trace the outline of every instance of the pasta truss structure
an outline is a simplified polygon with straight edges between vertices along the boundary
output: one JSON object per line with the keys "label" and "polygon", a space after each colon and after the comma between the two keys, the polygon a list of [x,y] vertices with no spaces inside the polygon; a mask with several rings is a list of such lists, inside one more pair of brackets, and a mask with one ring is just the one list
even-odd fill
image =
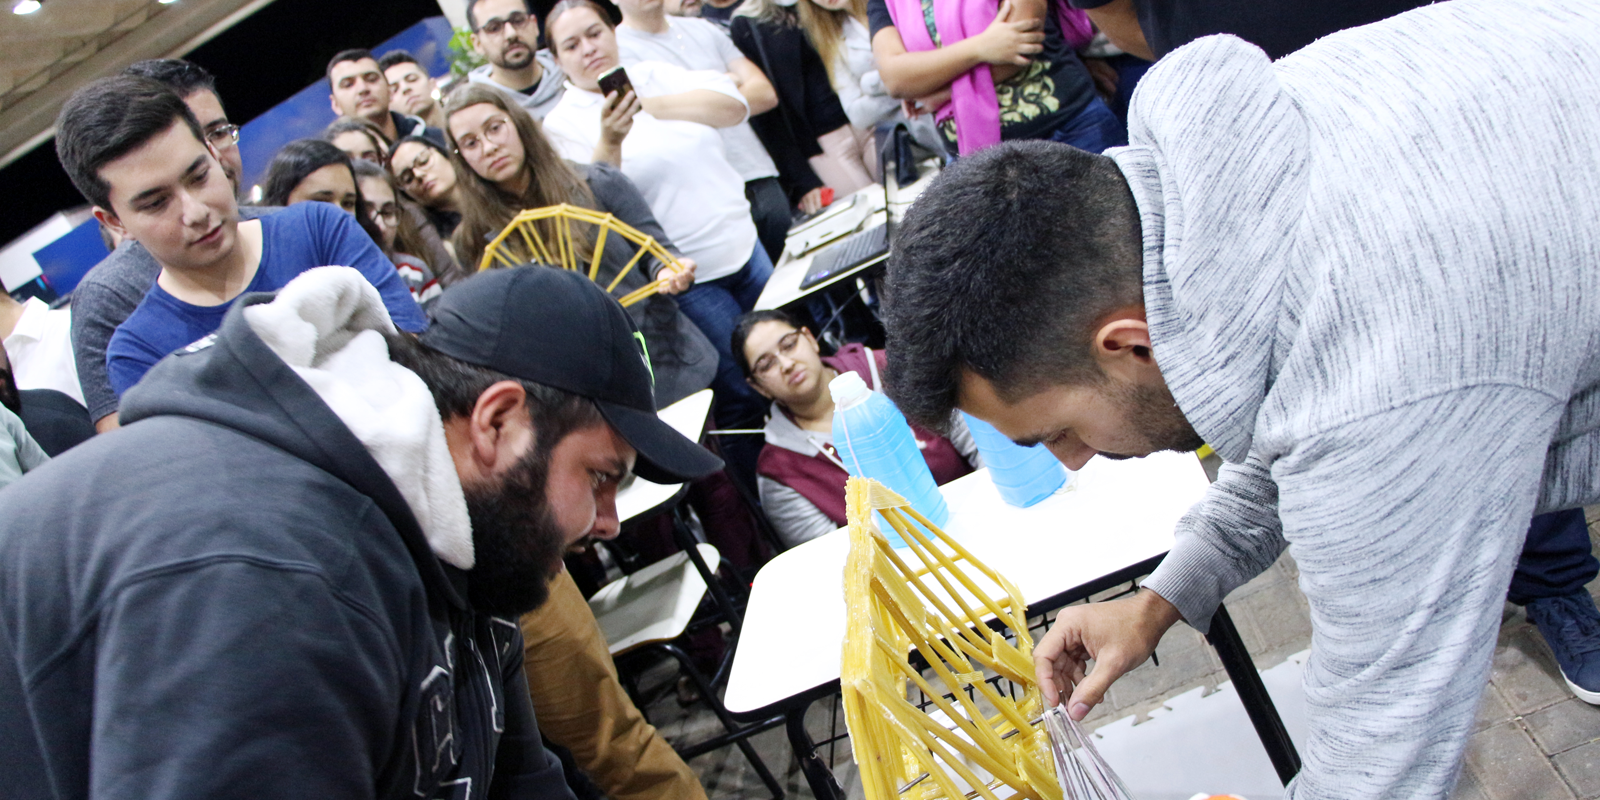
{"label": "pasta truss structure", "polygon": [[[895,493],[875,481],[851,477],[846,490],[851,548],[845,571],[847,630],[840,671],[846,721],[868,800],[902,797],[1062,800],[1050,737],[1041,724],[1042,698],[1033,676],[1032,641],[1026,621],[1026,607],[1016,586],[981,563]],[[879,512],[909,546],[895,551],[872,523],[873,510]],[[909,697],[912,687],[928,702],[916,703]],[[926,661],[927,670],[919,669],[913,661]]]}
{"label": "pasta truss structure", "polygon": [[[498,264],[507,267],[521,266],[531,260],[550,266],[574,270],[585,270],[590,280],[600,283],[599,275],[605,246],[613,235],[633,244],[637,249],[632,258],[604,287],[609,294],[614,291],[646,255],[654,258],[666,266],[658,278],[617,298],[625,308],[657,293],[671,276],[685,267],[652,237],[643,234],[610,214],[568,204],[521,211],[489,244],[478,266],[479,272]],[[574,228],[574,223],[594,228],[593,245],[586,264],[581,263],[588,238],[583,236],[586,227]],[[552,219],[555,232],[554,241],[547,241],[536,223]]]}

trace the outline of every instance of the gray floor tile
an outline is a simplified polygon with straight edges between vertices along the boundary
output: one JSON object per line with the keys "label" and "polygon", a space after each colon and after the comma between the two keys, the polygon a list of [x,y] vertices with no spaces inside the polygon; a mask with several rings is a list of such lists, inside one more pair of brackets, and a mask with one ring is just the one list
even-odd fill
{"label": "gray floor tile", "polygon": [[1503,625],[1494,658],[1491,680],[1501,692],[1514,714],[1529,714],[1571,697],[1551,654],[1541,635],[1534,626],[1517,618]]}
{"label": "gray floor tile", "polygon": [[1540,751],[1531,738],[1515,720],[1477,732],[1470,740],[1467,757],[1472,767],[1471,771],[1486,794],[1494,800],[1558,800],[1575,797],[1550,760]]}
{"label": "gray floor tile", "polygon": [[1479,731],[1505,722],[1511,719],[1514,715],[1496,687],[1492,684],[1486,686],[1480,704],[1474,730]]}
{"label": "gray floor tile", "polygon": [[1584,744],[1600,740],[1600,709],[1573,697],[1524,717],[1524,723],[1542,750],[1548,755],[1554,755]]}
{"label": "gray floor tile", "polygon": [[1455,788],[1449,796],[1449,800],[1491,800],[1482,788],[1472,771],[1468,769],[1463,772]]}
{"label": "gray floor tile", "polygon": [[1554,763],[1579,797],[1585,800],[1593,800],[1600,797],[1600,741],[1569,750],[1555,757]]}

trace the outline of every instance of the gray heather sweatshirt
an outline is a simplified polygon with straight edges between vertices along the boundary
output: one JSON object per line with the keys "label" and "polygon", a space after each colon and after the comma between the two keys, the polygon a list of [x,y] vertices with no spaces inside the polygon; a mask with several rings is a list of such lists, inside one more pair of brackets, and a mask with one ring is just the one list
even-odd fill
{"label": "gray heather sweatshirt", "polygon": [[[1177,50],[1149,71],[1133,101],[1129,147],[1112,151],[1139,204],[1145,247],[1144,291],[1155,356],[1183,414],[1228,463],[1205,498],[1182,520],[1172,553],[1147,583],[1202,631],[1222,598],[1291,548],[1311,607],[1314,642],[1303,680],[1311,723],[1292,798],[1445,797],[1454,781],[1490,665],[1503,598],[1531,515],[1600,500],[1600,89],[1600,4],[1591,0],[1453,0],[1328,37],[1276,63],[1236,37],[1208,37]],[[1504,42],[1519,42],[1517,59],[1504,58]]]}

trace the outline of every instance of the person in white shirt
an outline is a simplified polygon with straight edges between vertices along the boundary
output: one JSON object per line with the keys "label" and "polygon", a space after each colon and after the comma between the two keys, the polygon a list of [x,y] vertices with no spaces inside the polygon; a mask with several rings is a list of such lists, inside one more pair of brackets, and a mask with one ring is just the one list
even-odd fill
{"label": "person in white shirt", "polygon": [[80,385],[72,347],[71,330],[71,314],[69,309],[51,309],[41,300],[33,297],[21,303],[0,291],[0,339],[10,359],[14,378],[19,390],[48,389],[60,391],[84,406],[84,396]]}
{"label": "person in white shirt", "polygon": [[[777,107],[779,97],[764,72],[736,48],[728,34],[716,24],[702,19],[668,16],[662,0],[617,0],[624,19],[615,31],[621,64],[629,68],[641,61],[665,62],[690,70],[708,70],[729,75],[748,106],[750,115],[759,115]],[[782,253],[793,210],[777,179],[778,168],[747,121],[721,129],[729,160],[743,180],[763,247],[774,261]]]}
{"label": "person in white shirt", "polygon": [[730,78],[718,72],[690,71],[665,62],[641,61],[626,67],[635,92],[606,96],[599,93],[598,77],[618,65],[618,43],[608,16],[593,0],[561,0],[546,17],[547,38],[569,80],[564,96],[544,120],[544,130],[563,157],[582,163],[605,161],[615,164],[634,182],[672,242],[698,264],[696,283],[677,298],[680,308],[718,349],[719,363],[715,382],[718,423],[726,426],[759,419],[764,404],[743,380],[729,345],[736,318],[753,307],[772,271],[771,261],[759,241],[740,178],[725,153],[718,130],[742,122],[748,113],[745,100]]}

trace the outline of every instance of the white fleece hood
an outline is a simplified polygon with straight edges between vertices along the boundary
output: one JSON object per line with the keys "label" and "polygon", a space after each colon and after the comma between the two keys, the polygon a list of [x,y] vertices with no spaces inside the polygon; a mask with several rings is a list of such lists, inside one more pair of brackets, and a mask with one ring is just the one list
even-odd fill
{"label": "white fleece hood", "polygon": [[434,554],[444,562],[465,570],[474,567],[474,551],[465,498],[447,446],[441,418],[429,389],[416,374],[391,361],[382,334],[396,331],[377,290],[356,270],[346,267],[320,267],[305,272],[286,285],[272,302],[248,307],[242,313],[260,339],[302,377],[362,443],[407,500]]}

